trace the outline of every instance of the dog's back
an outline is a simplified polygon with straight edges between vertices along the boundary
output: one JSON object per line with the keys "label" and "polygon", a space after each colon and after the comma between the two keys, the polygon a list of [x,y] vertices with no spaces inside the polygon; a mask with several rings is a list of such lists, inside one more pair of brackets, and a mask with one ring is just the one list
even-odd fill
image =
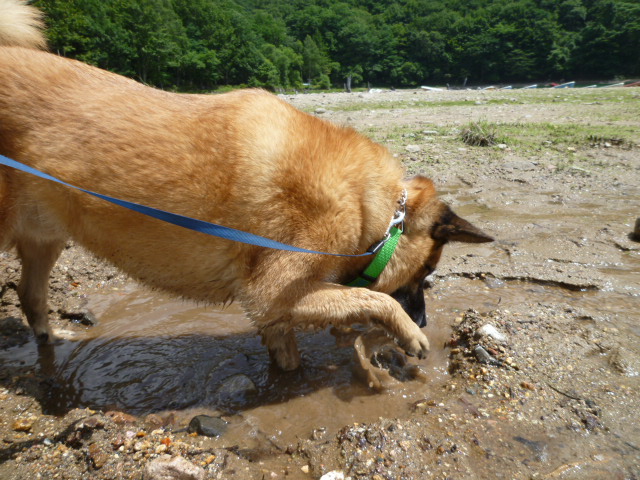
{"label": "dog's back", "polygon": [[13,0],[0,0],[0,46],[16,46],[37,49],[42,49],[46,48],[46,42],[43,32],[44,25],[42,19],[42,15],[39,10],[26,4],[26,2]]}

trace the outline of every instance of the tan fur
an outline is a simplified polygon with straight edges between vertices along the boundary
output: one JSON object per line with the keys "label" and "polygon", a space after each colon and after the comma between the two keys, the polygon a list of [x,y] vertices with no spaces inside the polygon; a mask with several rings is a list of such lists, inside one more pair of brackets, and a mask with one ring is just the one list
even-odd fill
{"label": "tan fur", "polygon": [[[33,49],[33,24],[38,15],[33,13],[12,18],[25,33],[24,47],[0,47],[0,153],[76,185],[109,195],[250,232],[309,249],[345,253],[361,253],[384,235],[405,186],[409,192],[407,230],[388,268],[371,289],[343,287],[371,261],[277,251],[214,238],[152,219],[59,185],[0,166],[0,247],[16,246],[24,266],[19,291],[22,307],[36,335],[44,340],[52,339],[47,320],[46,294],[49,272],[65,242],[71,238],[147,285],[185,297],[211,303],[238,300],[260,330],[272,356],[282,368],[293,369],[300,363],[292,330],[299,326],[347,325],[356,322],[374,322],[382,326],[411,354],[424,355],[428,349],[427,338],[389,293],[422,277],[426,260],[437,263],[443,243],[431,238],[431,230],[444,211],[430,180],[419,178],[403,183],[403,170],[384,148],[353,131],[329,123],[299,111],[273,95],[254,89],[219,95],[179,95],[152,89],[120,76],[74,61]],[[8,8],[27,8],[20,2],[0,0],[0,18],[5,25]],[[7,43],[6,30],[0,40]]]}

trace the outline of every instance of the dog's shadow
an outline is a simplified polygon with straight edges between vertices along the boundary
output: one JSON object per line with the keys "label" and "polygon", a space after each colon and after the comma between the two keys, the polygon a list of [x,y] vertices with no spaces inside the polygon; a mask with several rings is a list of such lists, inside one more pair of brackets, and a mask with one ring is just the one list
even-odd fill
{"label": "dog's shadow", "polygon": [[63,415],[74,408],[85,407],[97,410],[118,410],[137,415],[174,410],[200,408],[232,414],[260,406],[284,402],[307,395],[319,389],[331,389],[339,400],[348,401],[354,396],[372,394],[366,386],[353,377],[353,347],[339,345],[329,331],[297,333],[302,359],[302,367],[286,373],[271,363],[265,348],[256,333],[229,334],[218,336],[192,334],[110,338],[102,337],[82,341],[59,340],[53,345],[39,346],[31,339],[24,341],[25,332],[16,330],[14,334],[22,340],[0,351],[1,366],[0,385],[29,395],[39,402],[44,414]]}

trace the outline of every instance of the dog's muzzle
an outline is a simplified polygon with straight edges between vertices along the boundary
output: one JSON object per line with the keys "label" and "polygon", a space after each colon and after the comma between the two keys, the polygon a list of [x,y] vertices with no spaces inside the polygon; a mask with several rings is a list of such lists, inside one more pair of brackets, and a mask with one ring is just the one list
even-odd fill
{"label": "dog's muzzle", "polygon": [[422,286],[418,286],[415,290],[409,287],[403,287],[394,292],[391,296],[397,301],[416,324],[421,328],[425,327],[427,325],[426,304],[425,306],[424,291]]}

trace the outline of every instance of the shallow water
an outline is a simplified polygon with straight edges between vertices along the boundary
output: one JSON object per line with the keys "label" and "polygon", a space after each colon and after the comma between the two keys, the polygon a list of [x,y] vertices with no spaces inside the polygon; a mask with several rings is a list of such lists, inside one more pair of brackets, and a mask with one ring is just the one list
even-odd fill
{"label": "shallow water", "polygon": [[[124,410],[135,414],[179,410],[178,417],[187,421],[195,413],[226,413],[239,432],[243,436],[248,428],[270,435],[280,435],[286,441],[301,437],[308,438],[314,428],[322,427],[331,431],[350,423],[372,421],[381,416],[401,415],[407,411],[407,404],[424,397],[426,391],[444,382],[447,364],[443,346],[448,330],[434,321],[428,331],[435,351],[428,359],[418,362],[426,374],[426,380],[409,382],[381,395],[376,394],[353,375],[353,335],[333,335],[329,331],[300,333],[298,337],[304,367],[294,372],[282,372],[272,366],[255,330],[239,309],[233,305],[223,309],[199,306],[133,287],[127,292],[97,293],[89,296],[89,307],[100,319],[100,323],[76,338],[63,340],[53,347],[41,350],[41,368],[55,379],[45,409],[52,413],[61,413],[76,406]],[[36,345],[29,343],[2,353],[5,362],[35,364],[39,358]],[[239,375],[245,384],[248,377],[257,390],[220,388]],[[343,340],[344,346],[337,346],[337,340]]]}
{"label": "shallow water", "polygon": [[[426,379],[403,382],[382,393],[373,392],[354,374],[353,335],[335,335],[328,331],[298,334],[304,367],[294,372],[282,372],[271,366],[266,351],[252,326],[235,305],[222,309],[199,306],[132,286],[125,291],[97,292],[89,296],[89,308],[97,314],[100,323],[79,336],[39,351],[33,342],[1,352],[2,360],[8,364],[39,364],[42,371],[53,378],[45,410],[51,413],[62,413],[73,407],[84,406],[96,409],[117,409],[140,415],[155,412],[174,411],[177,424],[185,425],[194,414],[225,414],[231,425],[224,442],[268,441],[286,444],[312,435],[315,429],[321,428],[331,433],[348,424],[372,422],[381,417],[404,417],[413,403],[432,396],[447,380],[447,349],[443,348],[450,334],[449,326],[455,317],[472,305],[480,312],[503,308],[526,301],[561,302],[610,312],[619,319],[618,328],[631,335],[640,336],[636,311],[638,299],[631,296],[598,292],[572,292],[558,288],[492,279],[482,280],[454,279],[438,285],[428,297],[429,326],[427,330],[433,350],[427,360],[410,360],[421,366]],[[232,378],[250,379],[255,388],[226,388]]]}

